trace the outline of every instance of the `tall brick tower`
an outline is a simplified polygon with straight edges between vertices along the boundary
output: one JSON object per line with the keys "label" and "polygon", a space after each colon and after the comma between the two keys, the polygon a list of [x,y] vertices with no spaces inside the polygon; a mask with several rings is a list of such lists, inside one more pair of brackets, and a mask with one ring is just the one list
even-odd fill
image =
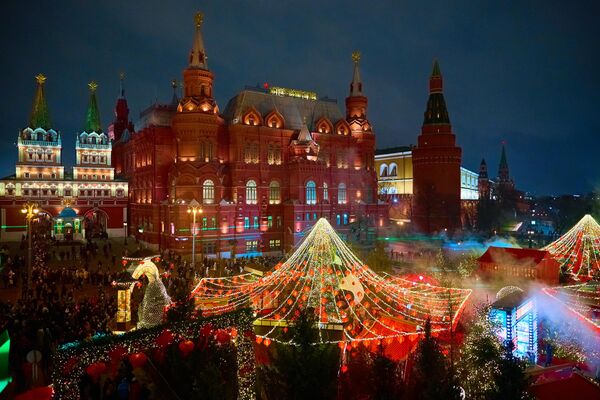
{"label": "tall brick tower", "polygon": [[486,160],[484,159],[481,160],[478,178],[478,183],[479,199],[490,199],[491,197],[490,183],[488,173]]}
{"label": "tall brick tower", "polygon": [[447,230],[451,232],[461,227],[460,218],[460,170],[462,149],[456,145],[455,135],[453,134],[443,94],[443,80],[438,62],[435,60],[429,84],[429,97],[424,115],[424,122],[418,140],[418,144],[413,150],[414,203],[413,212],[413,221],[416,228],[420,231],[428,234]]}

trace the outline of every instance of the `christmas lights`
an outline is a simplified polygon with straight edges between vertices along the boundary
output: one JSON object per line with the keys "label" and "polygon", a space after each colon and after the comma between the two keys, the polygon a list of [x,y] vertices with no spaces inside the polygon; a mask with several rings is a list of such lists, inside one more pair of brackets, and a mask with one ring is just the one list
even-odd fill
{"label": "christmas lights", "polygon": [[254,324],[258,343],[267,346],[274,341],[295,345],[290,339],[284,339],[287,328],[294,320],[302,309],[314,309],[320,339],[314,344],[330,343],[349,344],[355,347],[359,342],[369,347],[376,347],[380,342],[391,344],[394,340],[401,343],[406,336],[413,343],[422,333],[422,326],[430,317],[435,334],[450,329],[472,291],[464,289],[444,288],[409,281],[400,278],[379,276],[353,254],[325,218],[321,218],[288,258],[263,275],[246,274],[232,277],[202,279],[192,293],[204,315],[214,315],[249,306],[256,310],[257,319]]}
{"label": "christmas lights", "polygon": [[558,239],[542,249],[551,253],[561,265],[562,270],[567,273],[575,280],[587,280],[592,278],[593,274],[600,271],[600,226],[589,214],[584,216],[581,220],[566,233]]}
{"label": "christmas lights", "polygon": [[[227,330],[237,349],[237,354],[239,398],[246,400],[254,399],[255,369],[252,335],[252,323],[254,319],[251,310],[241,309],[231,313],[204,318],[198,318],[166,325],[132,331],[121,335],[100,334],[95,336],[90,341],[68,343],[58,347],[54,360],[55,367],[52,373],[52,380],[57,399],[79,399],[79,382],[89,366],[95,363],[110,363],[112,354],[131,354],[141,353],[150,354],[160,346],[157,339],[166,332],[170,332],[172,341],[176,339],[180,343],[189,340],[196,341],[209,325],[212,331]],[[245,334],[236,334],[241,331]]]}

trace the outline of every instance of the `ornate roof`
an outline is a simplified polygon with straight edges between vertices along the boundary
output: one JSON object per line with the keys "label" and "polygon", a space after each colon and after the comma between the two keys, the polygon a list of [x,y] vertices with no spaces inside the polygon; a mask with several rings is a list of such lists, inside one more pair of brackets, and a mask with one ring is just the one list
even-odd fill
{"label": "ornate roof", "polygon": [[90,98],[88,107],[86,115],[85,127],[84,131],[88,133],[94,132],[101,133],[102,131],[99,112],[96,97],[96,91],[98,86],[96,82],[93,81],[88,84],[90,91]]}
{"label": "ornate roof", "polygon": [[29,127],[33,129],[40,128],[47,130],[51,128],[51,121],[44,91],[44,84],[47,78],[43,74],[39,74],[35,77],[37,82],[37,90],[34,99],[29,121]]}
{"label": "ornate roof", "polygon": [[443,88],[443,84],[441,72],[437,59],[434,64],[430,80],[430,93],[426,110],[424,114],[424,125],[433,124],[450,124],[448,112],[442,90]]}
{"label": "ornate roof", "polygon": [[313,129],[317,121],[322,117],[326,117],[334,124],[340,120],[344,119],[344,115],[341,111],[336,100],[330,99],[322,99],[316,100],[293,97],[275,95],[258,88],[246,88],[230,100],[226,107],[223,115],[227,122],[233,124],[241,122],[243,116],[249,109],[253,108],[257,110],[263,117],[275,109],[284,117],[286,129],[298,130],[302,128],[305,117],[309,129]]}

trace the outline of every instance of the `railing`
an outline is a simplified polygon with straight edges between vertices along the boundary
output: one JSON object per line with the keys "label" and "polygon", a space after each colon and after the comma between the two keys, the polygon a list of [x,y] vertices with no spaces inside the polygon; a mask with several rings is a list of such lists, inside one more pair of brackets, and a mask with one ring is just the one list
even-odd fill
{"label": "railing", "polygon": [[27,140],[20,138],[18,140],[18,144],[30,146],[52,146],[56,147],[61,146],[61,142],[59,141],[47,141],[31,140]]}
{"label": "railing", "polygon": [[79,142],[75,145],[77,149],[94,149],[105,150],[109,150],[111,149],[111,145],[110,143],[102,144],[97,144],[99,143],[94,144],[90,143],[83,143]]}

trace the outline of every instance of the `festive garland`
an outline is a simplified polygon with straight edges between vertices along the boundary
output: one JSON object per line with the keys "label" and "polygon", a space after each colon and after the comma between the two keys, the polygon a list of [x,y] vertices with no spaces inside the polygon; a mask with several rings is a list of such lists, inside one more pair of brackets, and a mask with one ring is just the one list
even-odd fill
{"label": "festive garland", "polygon": [[[444,288],[378,275],[353,254],[326,219],[321,218],[291,255],[262,276],[247,274],[232,277],[204,278],[192,292],[204,314],[216,315],[243,307],[250,306],[257,310],[257,343],[268,346],[272,341],[295,344],[281,337],[301,310],[308,308],[314,309],[319,333],[318,343],[357,343],[362,342],[366,345],[376,345],[381,342],[402,341],[405,337],[418,338],[422,332],[421,328],[429,318],[436,333],[449,330],[462,310],[471,291],[466,289]],[[326,332],[338,331],[340,338],[332,338]]]}
{"label": "festive garland", "polygon": [[237,348],[238,382],[238,399],[250,400],[255,398],[255,373],[252,324],[254,319],[250,309],[242,309],[233,312],[216,316],[204,317],[132,331],[121,335],[103,334],[98,334],[88,341],[69,343],[59,346],[53,358],[53,364],[52,379],[56,398],[63,399],[79,399],[78,385],[88,367],[96,363],[110,361],[110,353],[125,348],[130,355],[138,353],[149,353],[160,346],[156,342],[167,333],[174,339],[178,338],[181,347],[186,341],[199,339],[202,328],[208,325],[216,329],[228,329],[233,328],[244,335],[236,335],[234,342]]}

